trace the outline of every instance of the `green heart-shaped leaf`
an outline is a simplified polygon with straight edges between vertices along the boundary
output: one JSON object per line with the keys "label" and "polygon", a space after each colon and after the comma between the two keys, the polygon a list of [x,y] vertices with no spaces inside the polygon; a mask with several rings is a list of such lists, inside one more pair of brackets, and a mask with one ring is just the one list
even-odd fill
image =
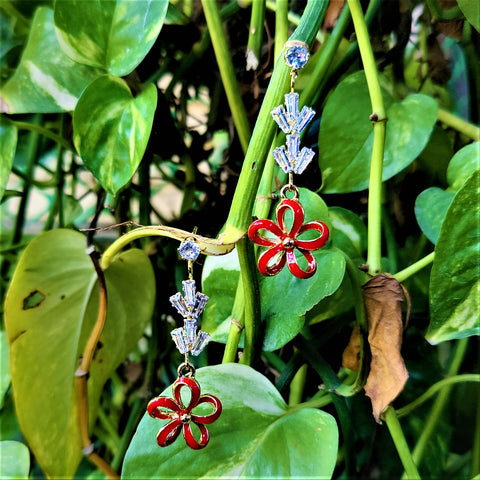
{"label": "green heart-shaped leaf", "polygon": [[[330,97],[324,109],[319,136],[319,159],[323,181],[322,190],[326,193],[345,193],[367,189],[369,182],[370,164],[373,141],[373,130],[369,117],[372,112],[364,72],[362,71],[351,75],[341,82]],[[427,143],[437,118],[437,104],[432,98],[421,94],[412,95],[399,103],[393,103],[387,92],[383,91],[388,118],[385,142],[383,181],[388,180],[412,163],[421,152]]]}
{"label": "green heart-shaped leaf", "polygon": [[362,257],[367,247],[367,229],[364,223],[359,216],[349,210],[339,207],[329,207],[329,216],[333,227],[332,238],[332,245],[337,248],[343,251],[353,259]]}
{"label": "green heart-shaped leaf", "polygon": [[432,187],[425,190],[418,195],[415,204],[415,213],[417,221],[422,231],[432,243],[436,244],[440,233],[441,227],[447,211],[455,195],[455,192],[446,191],[437,187]]}
{"label": "green heart-shaped leaf", "polygon": [[458,0],[458,4],[462,12],[465,16],[469,23],[480,33],[480,3],[476,0]]}
{"label": "green heart-shaped leaf", "polygon": [[4,194],[6,185],[10,175],[17,144],[17,128],[10,123],[7,119],[0,117],[0,160],[1,158],[0,167],[0,200],[2,199]]}
{"label": "green heart-shaped leaf", "polygon": [[458,191],[474,171],[478,168],[480,155],[480,142],[477,141],[467,145],[461,149],[453,156],[448,165],[447,172],[447,180],[451,189],[454,191]]}
{"label": "green heart-shaped leaf", "polygon": [[[146,414],[140,423],[136,433],[127,451],[123,465],[122,478],[126,480],[132,478],[307,478],[331,478],[335,464],[338,444],[338,429],[334,418],[322,411],[308,408],[291,413],[277,390],[265,377],[249,367],[237,364],[226,364],[198,369],[196,377],[203,391],[217,396],[223,404],[223,411],[218,420],[207,426],[211,437],[209,445],[200,452],[191,450],[180,436],[173,445],[161,449],[156,443],[157,430],[167,422],[154,419]],[[162,395],[171,396],[171,388],[167,388]]]}
{"label": "green heart-shaped leaf", "polygon": [[98,70],[77,63],[70,59],[61,49],[56,36],[53,21],[53,13],[51,9],[44,7],[39,7],[36,11],[32,23],[29,37],[19,65],[12,76],[1,89],[0,111],[13,114],[22,113],[48,113],[70,111],[74,109],[78,98],[86,86],[100,74]]}
{"label": "green heart-shaped leaf", "polygon": [[478,313],[480,309],[480,279],[478,275],[478,266],[480,262],[480,231],[478,227],[478,219],[480,215],[480,205],[478,201],[480,190],[480,169],[478,169],[469,178],[458,192],[449,208],[441,229],[439,238],[435,250],[435,257],[431,273],[430,288],[430,303],[431,321],[426,334],[427,340],[432,343],[436,343],[480,334],[480,328],[478,320]]}
{"label": "green heart-shaped leaf", "polygon": [[150,50],[160,31],[167,11],[169,0],[99,0],[95,2],[87,2],[83,0],[56,0],[54,14],[55,23],[62,47],[68,56],[79,63],[102,68],[115,75],[124,76],[131,72],[143,59]]}
{"label": "green heart-shaped leaf", "polygon": [[22,443],[15,441],[0,441],[0,463],[2,478],[16,480],[27,479],[30,467],[30,453],[27,447]]}
{"label": "green heart-shaped leaf", "polygon": [[114,195],[129,182],[136,170],[145,152],[152,126],[157,98],[157,93],[155,85],[149,83],[140,94],[134,98],[125,82],[119,78],[108,74],[97,79],[86,88],[79,100],[73,115],[74,143],[87,168],[94,174],[105,190]]}
{"label": "green heart-shaped leaf", "polygon": [[10,385],[11,378],[10,374],[9,365],[9,348],[6,333],[3,329],[0,332],[0,365],[2,366],[0,374],[0,409],[3,408],[6,393]]}
{"label": "green heart-shaped leaf", "polygon": [[[5,310],[5,324],[10,346],[10,363],[13,391],[19,423],[28,443],[41,467],[49,477],[72,477],[82,457],[79,433],[77,404],[74,388],[74,374],[78,366],[78,359],[83,350],[98,313],[98,289],[91,259],[85,253],[85,239],[83,235],[71,230],[61,229],[47,232],[35,237],[25,250],[19,261],[6,297]],[[140,339],[152,313],[155,293],[154,275],[148,257],[140,250],[132,249],[121,254],[105,272],[108,295],[107,320],[100,340],[102,345],[95,353],[88,381],[90,425],[94,421],[102,388],[107,379]]]}

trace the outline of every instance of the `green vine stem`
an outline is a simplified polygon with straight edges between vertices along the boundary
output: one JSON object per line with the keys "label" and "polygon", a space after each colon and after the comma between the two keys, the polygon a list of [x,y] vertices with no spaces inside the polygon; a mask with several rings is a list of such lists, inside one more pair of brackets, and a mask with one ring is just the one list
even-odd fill
{"label": "green vine stem", "polygon": [[[420,465],[422,457],[432,434],[446,404],[452,387],[447,387],[440,392],[435,401],[425,424],[421,434],[413,451],[413,458],[416,464]],[[468,342],[468,338],[465,338],[458,341],[455,347],[453,358],[447,373],[448,376],[453,376],[457,374],[465,355]],[[408,478],[408,471],[406,471],[407,477],[404,475],[403,479]]]}
{"label": "green vine stem", "polygon": [[480,382],[480,374],[463,374],[449,377],[439,381],[433,385],[424,393],[409,404],[401,408],[396,410],[397,416],[399,418],[407,415],[424,403],[430,399],[444,388],[450,385],[467,382]]}
{"label": "green vine stem", "polygon": [[312,104],[319,89],[319,84],[325,81],[327,71],[330,66],[347,27],[351,19],[350,11],[347,3],[345,4],[334,28],[324,47],[314,68],[310,80],[300,96],[300,105],[308,105]]}
{"label": "green vine stem", "polygon": [[404,468],[409,480],[421,480],[421,479],[405,438],[395,410],[393,407],[389,406],[383,413],[383,418],[384,418]]}
{"label": "green vine stem", "polygon": [[257,0],[252,3],[252,9],[249,33],[246,55],[246,70],[255,70],[258,68],[261,57],[261,52],[263,40],[264,23],[265,15],[265,0]]}
{"label": "green vine stem", "polygon": [[63,137],[40,125],[35,123],[29,123],[20,121],[16,121],[10,120],[15,127],[20,130],[27,130],[35,132],[52,140],[67,150],[76,153],[75,148],[66,140]]}
{"label": "green vine stem", "polygon": [[360,53],[364,67],[366,79],[372,106],[372,114],[370,118],[373,124],[374,138],[371,159],[368,207],[368,247],[367,262],[370,274],[375,274],[381,271],[381,204],[383,162],[386,125],[387,120],[374,57],[365,20],[359,0],[348,0],[354,26],[358,42]]}
{"label": "green vine stem", "polygon": [[246,153],[250,138],[250,130],[248,121],[236,79],[230,52],[224,32],[220,15],[216,1],[206,0],[202,0],[202,4],[210,35],[227,98],[243,151]]}
{"label": "green vine stem", "polygon": [[288,35],[288,0],[276,0],[275,25],[275,42],[274,53],[275,61],[278,61],[278,58],[282,51],[284,43],[287,41]]}
{"label": "green vine stem", "polygon": [[245,319],[245,315],[243,291],[243,283],[240,276],[238,283],[230,320],[230,327],[222,361],[222,363],[232,363],[236,361],[238,345],[244,328]]}
{"label": "green vine stem", "polygon": [[396,280],[401,283],[413,275],[433,262],[435,254],[436,253],[432,252],[408,267],[393,275]]}
{"label": "green vine stem", "polygon": [[475,141],[480,141],[480,127],[477,126],[451,113],[444,109],[440,108],[439,107],[437,117],[440,122],[454,129],[463,134],[469,138]]}
{"label": "green vine stem", "polygon": [[[280,56],[274,69],[270,83],[264,98],[248,148],[227,220],[224,239],[227,243],[244,235],[250,223],[253,206],[265,163],[276,129],[276,124],[272,121],[270,113],[273,108],[279,104],[283,103],[283,95],[288,89],[290,77],[288,67]],[[312,42],[322,21],[328,2],[327,0],[309,0],[305,8],[302,18],[291,39],[301,40],[308,44]],[[207,4],[216,2],[210,2],[203,0]]]}
{"label": "green vine stem", "polygon": [[242,238],[237,244],[237,249],[240,266],[241,280],[243,286],[244,308],[245,343],[240,363],[250,365],[254,362],[258,348],[259,330],[257,323],[261,318],[259,287],[258,282],[254,250],[253,244],[246,238]]}

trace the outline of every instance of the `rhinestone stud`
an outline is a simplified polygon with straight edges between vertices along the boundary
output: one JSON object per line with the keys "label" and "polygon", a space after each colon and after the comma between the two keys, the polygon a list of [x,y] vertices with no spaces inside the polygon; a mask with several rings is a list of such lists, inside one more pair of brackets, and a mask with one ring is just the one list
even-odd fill
{"label": "rhinestone stud", "polygon": [[187,239],[182,242],[179,247],[178,250],[182,259],[187,260],[193,261],[197,259],[199,255],[200,251],[200,247],[198,243],[194,240],[189,240]]}
{"label": "rhinestone stud", "polygon": [[285,61],[288,66],[295,70],[298,70],[304,67],[307,62],[309,58],[308,46],[304,42],[298,41],[291,41],[286,43],[287,49],[285,55]]}

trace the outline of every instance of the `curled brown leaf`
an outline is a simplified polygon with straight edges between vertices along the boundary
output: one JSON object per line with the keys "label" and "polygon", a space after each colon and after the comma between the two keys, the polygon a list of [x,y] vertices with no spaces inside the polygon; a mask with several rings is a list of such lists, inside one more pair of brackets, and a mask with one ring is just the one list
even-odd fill
{"label": "curled brown leaf", "polygon": [[365,388],[366,395],[371,398],[374,418],[379,424],[381,413],[398,395],[403,389],[409,376],[400,352],[401,348],[403,331],[402,314],[402,305],[404,294],[401,284],[395,279],[386,275],[375,275],[363,287],[363,295],[368,324],[368,340],[371,352],[371,364],[370,371]]}

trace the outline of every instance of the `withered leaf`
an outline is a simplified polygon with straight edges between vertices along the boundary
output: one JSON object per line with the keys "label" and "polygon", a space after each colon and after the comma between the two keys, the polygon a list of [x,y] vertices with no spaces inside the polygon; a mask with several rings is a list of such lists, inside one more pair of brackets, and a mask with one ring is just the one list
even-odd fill
{"label": "withered leaf", "polygon": [[343,353],[342,360],[342,366],[349,369],[354,371],[358,371],[360,367],[361,346],[361,342],[360,331],[358,324],[355,324],[348,344]]}
{"label": "withered leaf", "polygon": [[403,389],[409,376],[400,352],[401,348],[403,328],[402,319],[402,305],[404,294],[401,284],[395,279],[386,275],[376,275],[363,286],[363,295],[368,324],[368,340],[372,356],[370,372],[365,387],[366,395],[371,398],[374,418],[379,424],[381,413],[398,395]]}

